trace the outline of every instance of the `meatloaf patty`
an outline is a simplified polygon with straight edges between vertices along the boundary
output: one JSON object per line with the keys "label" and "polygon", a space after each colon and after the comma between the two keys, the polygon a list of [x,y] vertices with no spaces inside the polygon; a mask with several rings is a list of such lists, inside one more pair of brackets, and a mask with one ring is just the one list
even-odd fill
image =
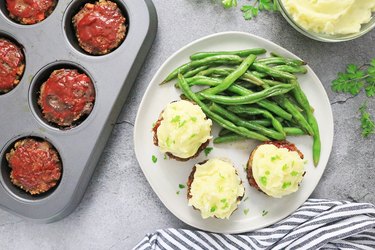
{"label": "meatloaf patty", "polygon": [[73,17],[73,24],[80,47],[90,54],[97,55],[101,55],[106,54],[117,48],[125,38],[126,27],[125,24],[125,18],[118,7],[117,4],[110,1],[100,0],[94,4],[90,3],[85,4],[83,8]]}
{"label": "meatloaf patty", "polygon": [[53,11],[56,5],[57,0],[6,0],[7,9],[8,9],[10,17],[19,23],[28,25],[37,23],[42,21],[48,17]]}
{"label": "meatloaf patty", "polygon": [[6,39],[0,37],[0,94],[5,93],[13,89],[19,82],[23,74],[25,65],[23,52],[18,46]]}
{"label": "meatloaf patty", "polygon": [[50,143],[43,141],[38,141],[34,139],[24,139],[16,142],[14,147],[10,152],[5,155],[11,169],[10,177],[13,184],[28,192],[33,195],[44,193],[49,190],[57,184],[61,177],[61,172],[62,166],[57,152]]}
{"label": "meatloaf patty", "polygon": [[85,115],[88,115],[92,110],[95,97],[95,92],[93,84],[90,78],[85,73],[80,73],[74,69],[60,69],[52,72],[49,78],[41,85],[40,94],[38,102],[42,110],[42,114],[46,120],[59,126],[66,127],[72,126],[74,122],[78,120]]}

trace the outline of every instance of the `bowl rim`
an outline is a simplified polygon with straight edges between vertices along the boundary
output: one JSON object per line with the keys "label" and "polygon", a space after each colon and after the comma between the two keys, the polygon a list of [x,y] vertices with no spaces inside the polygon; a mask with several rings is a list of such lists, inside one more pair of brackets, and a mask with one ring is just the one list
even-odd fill
{"label": "bowl rim", "polygon": [[318,33],[311,31],[307,30],[297,23],[289,13],[284,6],[283,1],[284,0],[277,0],[276,3],[277,1],[278,8],[284,18],[293,28],[302,34],[310,38],[318,41],[332,43],[343,42],[353,40],[362,36],[366,34],[375,28],[375,13],[374,11],[371,20],[367,23],[362,25],[366,25],[366,26],[363,30],[361,26],[361,30],[357,33],[354,33],[340,36],[328,35],[329,34]]}

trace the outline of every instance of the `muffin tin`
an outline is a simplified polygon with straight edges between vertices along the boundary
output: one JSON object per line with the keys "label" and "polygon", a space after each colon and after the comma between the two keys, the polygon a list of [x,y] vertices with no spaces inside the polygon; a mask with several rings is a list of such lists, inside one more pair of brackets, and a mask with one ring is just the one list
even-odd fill
{"label": "muffin tin", "polygon": [[[79,47],[71,22],[72,18],[85,3],[95,1],[81,0],[59,1],[53,13],[42,22],[31,25],[18,24],[9,18],[4,1],[0,1],[0,37],[4,37],[16,42],[23,48],[26,64],[23,76],[19,84],[11,91],[0,96],[0,207],[20,216],[39,222],[51,222],[62,218],[72,212],[82,198],[94,170],[132,85],[142,65],[155,37],[157,28],[157,15],[151,0],[111,0],[117,3],[127,20],[127,35],[124,41],[117,49],[106,55],[98,56],[93,56],[86,53]],[[86,118],[68,129],[62,129],[47,122],[42,116],[37,102],[39,88],[53,70],[60,68],[73,68],[85,73],[92,79],[96,94],[95,103],[92,111]],[[16,141],[23,138],[35,138],[45,140],[51,143],[58,152],[62,162],[62,176],[59,185],[44,194],[32,196],[12,184],[9,177],[10,169],[6,159],[6,155],[14,145]]]}

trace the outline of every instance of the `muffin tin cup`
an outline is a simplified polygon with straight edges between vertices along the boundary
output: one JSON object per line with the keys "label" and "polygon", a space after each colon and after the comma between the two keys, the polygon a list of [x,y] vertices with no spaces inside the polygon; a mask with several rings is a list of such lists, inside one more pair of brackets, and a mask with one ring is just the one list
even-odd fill
{"label": "muffin tin cup", "polygon": [[[0,126],[2,130],[0,134],[0,164],[1,169],[0,180],[0,207],[18,215],[37,222],[51,222],[62,218],[72,212],[79,203],[87,187],[102,152],[133,83],[143,63],[155,37],[157,28],[157,15],[151,0],[114,0],[123,12],[128,21],[127,34],[126,38],[118,48],[108,54],[101,56],[90,55],[79,49],[77,40],[71,39],[72,26],[68,25],[70,17],[75,14],[86,1],[72,0],[74,1],[59,1],[53,13],[43,21],[34,25],[21,25],[11,21],[5,16],[3,7],[0,16],[0,35],[13,38],[19,44],[23,46],[26,60],[26,65],[23,77],[17,87],[8,93],[0,96]],[[37,101],[38,93],[40,86],[53,70],[60,68],[75,68],[89,76],[94,84],[96,98],[91,113],[82,121],[73,128],[61,128],[45,121],[41,113]],[[35,137],[44,139],[52,144],[59,153],[63,167],[62,177],[58,185],[43,195],[33,196],[12,185],[9,176],[10,170],[5,156],[17,140],[26,137]]]}

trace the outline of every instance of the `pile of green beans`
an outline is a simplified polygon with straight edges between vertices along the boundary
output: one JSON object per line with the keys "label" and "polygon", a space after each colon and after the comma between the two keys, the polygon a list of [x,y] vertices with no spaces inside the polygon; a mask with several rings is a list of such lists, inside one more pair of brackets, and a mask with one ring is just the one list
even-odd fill
{"label": "pile of green beans", "polygon": [[199,105],[207,116],[223,128],[214,140],[215,144],[232,142],[249,139],[253,139],[261,141],[276,140],[285,140],[287,136],[297,136],[310,135],[313,139],[313,160],[316,167],[318,165],[321,151],[320,135],[317,121],[313,114],[313,110],[297,79],[297,74],[307,74],[306,62],[296,59],[288,58],[272,53],[267,57],[257,58],[266,53],[265,49],[257,48],[236,51],[200,52],[190,56],[191,61],[177,68],[166,77],[162,84],[177,78],[179,80],[174,86],[182,91],[182,98],[190,100]]}

